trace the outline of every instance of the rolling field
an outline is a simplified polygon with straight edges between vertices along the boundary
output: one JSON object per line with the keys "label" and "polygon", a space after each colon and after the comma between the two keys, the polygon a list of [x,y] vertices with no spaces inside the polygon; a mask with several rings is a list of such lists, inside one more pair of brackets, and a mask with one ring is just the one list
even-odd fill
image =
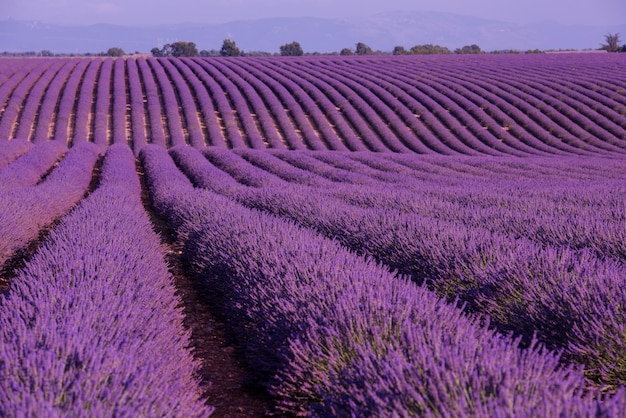
{"label": "rolling field", "polygon": [[432,56],[173,58],[4,58],[0,60],[0,416],[257,416],[273,413],[281,416],[620,417],[626,414],[626,111],[626,54],[571,54]]}

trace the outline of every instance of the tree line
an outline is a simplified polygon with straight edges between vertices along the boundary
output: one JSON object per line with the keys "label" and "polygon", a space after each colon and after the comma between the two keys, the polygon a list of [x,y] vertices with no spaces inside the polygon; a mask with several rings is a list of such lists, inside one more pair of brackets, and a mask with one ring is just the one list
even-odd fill
{"label": "tree line", "polygon": [[[316,55],[388,55],[420,55],[443,54],[478,54],[487,53],[475,44],[468,45],[452,50],[442,45],[426,44],[416,45],[407,49],[403,46],[395,46],[391,52],[375,50],[363,42],[357,42],[354,49],[344,48],[337,53],[305,53],[299,42],[295,41],[281,45],[279,49],[279,54],[262,51],[244,51],[238,47],[235,41],[231,39],[224,39],[222,46],[219,50],[199,50],[194,42],[182,41],[164,44],[161,48],[155,47],[149,52],[156,57],[184,57],[199,56],[203,57],[220,56],[230,57],[241,56],[270,56],[274,55],[289,56]],[[626,44],[622,44],[620,33],[609,33],[605,35],[605,42],[600,45],[599,50],[610,52],[626,52]],[[94,54],[88,53],[82,55],[89,56],[103,56],[118,57],[127,55],[123,48],[113,47],[104,52]],[[0,56],[14,55],[25,56],[63,56],[67,54],[55,54],[47,50],[38,53],[34,52],[14,53],[0,53]],[[522,53],[517,50],[503,50],[501,51],[492,51],[489,53]],[[523,53],[543,53],[540,49],[526,51]]]}
{"label": "tree line", "polygon": [[[260,52],[252,53],[246,53],[237,46],[236,42],[230,39],[225,39],[220,50],[198,50],[194,42],[181,41],[170,44],[166,44],[161,48],[156,47],[151,50],[152,56],[159,57],[208,56],[226,56],[228,57],[250,55],[271,55],[273,54]],[[304,55],[304,51],[299,43],[294,41],[280,46],[280,55],[285,56],[300,56]]]}
{"label": "tree line", "polygon": [[[156,57],[209,56],[223,56],[227,57],[242,56],[277,55],[268,52],[258,51],[245,52],[238,47],[235,41],[231,39],[225,39],[220,50],[198,50],[195,43],[191,42],[181,41],[170,44],[166,44],[161,48],[156,47],[151,50],[152,55]],[[395,55],[426,54],[478,54],[483,52],[479,46],[474,44],[463,46],[452,51],[445,47],[437,45],[427,44],[414,46],[407,50],[401,46],[396,46],[391,53]],[[370,46],[362,42],[357,42],[354,49],[344,48],[339,52],[339,55],[365,55],[390,54],[386,52],[373,50]],[[319,53],[305,54],[305,53],[299,42],[294,41],[280,46],[280,56],[323,55]],[[333,55],[337,53],[331,53],[325,55]]]}
{"label": "tree line", "polygon": [[[195,43],[183,41],[165,45],[161,48],[152,48],[151,53],[157,57],[163,57],[172,56],[176,57],[185,56],[224,56],[228,57],[241,56],[277,55],[267,52],[259,51],[245,52],[238,47],[233,39],[225,39],[220,50],[213,50],[209,51],[197,49]],[[444,46],[431,44],[420,44],[407,49],[402,46],[395,46],[391,52],[392,55],[420,55],[443,54],[478,54],[485,53],[477,44],[468,45],[452,50]],[[598,49],[610,52],[626,52],[626,44],[620,46],[621,41],[619,33],[610,33],[605,36],[605,43]],[[388,54],[390,52],[376,51],[368,45],[362,42],[357,42],[354,49],[343,48],[338,55],[365,55]],[[319,53],[305,54],[299,42],[294,41],[280,46],[280,56],[323,55]],[[503,51],[492,51],[492,53],[521,53],[516,50],[505,50]],[[526,50],[525,53],[543,53],[540,49]],[[334,55],[334,53],[324,55]]]}

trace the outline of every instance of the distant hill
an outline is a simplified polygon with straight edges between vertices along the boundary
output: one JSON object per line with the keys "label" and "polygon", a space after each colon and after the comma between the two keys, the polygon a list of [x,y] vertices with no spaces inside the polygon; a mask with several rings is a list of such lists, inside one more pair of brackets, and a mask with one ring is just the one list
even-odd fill
{"label": "distant hill", "polygon": [[608,32],[626,33],[626,24],[610,27],[584,26],[570,26],[549,22],[521,25],[446,13],[430,12],[405,12],[399,11],[361,18],[326,19],[322,18],[281,18],[237,21],[221,24],[200,24],[196,23],[135,27],[101,24],[85,26],[65,26],[36,22],[10,20],[0,21],[0,51],[16,52],[49,50],[56,53],[94,53],[105,51],[111,47],[121,47],[127,52],[147,52],[166,43],[182,40],[195,42],[199,49],[219,49],[225,38],[232,38],[243,51],[257,51],[278,52],[280,45],[297,40],[306,52],[337,52],[344,48],[353,48],[357,42],[363,42],[376,50],[391,51],[397,44],[409,49],[413,45],[432,43],[453,49],[471,44],[477,44],[484,50],[519,49],[579,49],[598,48]]}

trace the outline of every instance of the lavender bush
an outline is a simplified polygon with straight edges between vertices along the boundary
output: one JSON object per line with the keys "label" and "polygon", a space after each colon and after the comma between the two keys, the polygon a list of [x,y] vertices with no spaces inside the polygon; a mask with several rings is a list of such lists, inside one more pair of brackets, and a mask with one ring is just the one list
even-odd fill
{"label": "lavender bush", "polygon": [[33,186],[39,181],[68,150],[66,145],[58,141],[47,141],[34,147],[6,167],[0,169],[0,190],[24,187]]}
{"label": "lavender bush", "polygon": [[23,139],[5,140],[0,139],[0,169],[2,169],[28,151],[32,147],[32,143],[28,141]]}
{"label": "lavender bush", "polygon": [[88,188],[91,182],[93,169],[100,155],[100,149],[92,143],[82,143],[71,148],[58,165],[39,185],[9,190],[0,194],[3,209],[0,213],[0,234],[3,238],[0,242],[0,265],[4,264],[17,251],[23,248],[31,241],[36,239],[42,229],[52,224],[55,220],[69,211],[88,192]]}
{"label": "lavender bush", "polygon": [[[626,341],[622,338],[624,317],[620,307],[626,303],[626,295],[620,288],[621,277],[626,273],[622,264],[610,259],[599,259],[586,249],[579,250],[548,246],[517,237],[513,238],[484,228],[474,228],[463,225],[461,219],[454,223],[418,213],[403,213],[375,204],[362,208],[351,206],[313,188],[293,185],[267,177],[260,188],[245,187],[222,189],[214,188],[208,171],[203,175],[201,165],[196,165],[191,177],[195,184],[228,194],[244,205],[285,217],[318,231],[357,252],[368,255],[428,286],[452,300],[459,298],[468,303],[471,309],[491,316],[494,325],[504,332],[516,332],[528,341],[536,334],[541,341],[554,348],[565,349],[568,360],[587,365],[587,375],[595,381],[612,385],[623,384],[625,377],[620,360]],[[243,179],[263,179],[256,173],[259,168],[244,161],[223,156],[218,167]],[[326,162],[345,163],[346,157],[336,153],[314,154]],[[357,195],[361,193],[345,187],[344,196]],[[383,195],[375,189],[366,196]],[[178,161],[184,167],[188,164],[183,160]],[[343,189],[335,187],[335,194]]]}
{"label": "lavender bush", "polygon": [[244,208],[218,195],[193,189],[162,148],[149,146],[142,150],[141,157],[156,210],[168,220],[185,246],[185,255],[194,272],[217,296],[221,310],[236,329],[249,363],[259,378],[269,382],[283,412],[326,416],[435,414],[530,415],[546,410],[566,415],[597,411],[615,416],[617,403],[622,402],[623,391],[604,404],[583,395],[584,381],[579,371],[558,368],[558,357],[533,344],[530,349],[520,350],[519,341],[499,336],[475,319],[468,318],[456,307],[446,304],[424,288],[396,277],[383,267],[347,251],[337,244],[291,223]]}
{"label": "lavender bush", "polygon": [[171,416],[209,416],[213,408],[206,407],[200,399],[201,391],[194,375],[197,365],[188,349],[189,335],[182,325],[182,314],[160,242],[141,203],[141,190],[132,152],[126,145],[112,145],[106,154],[98,189],[62,220],[11,284],[8,294],[0,300],[0,416]]}

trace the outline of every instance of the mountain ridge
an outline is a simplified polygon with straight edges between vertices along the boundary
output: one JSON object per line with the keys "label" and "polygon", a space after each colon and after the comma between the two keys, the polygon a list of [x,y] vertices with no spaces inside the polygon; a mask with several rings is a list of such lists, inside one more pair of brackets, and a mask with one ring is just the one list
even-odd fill
{"label": "mountain ridge", "polygon": [[318,52],[323,53],[339,52],[343,48],[353,48],[357,42],[364,42],[375,50],[390,52],[396,46],[410,47],[423,44],[436,44],[453,49],[476,43],[485,51],[518,49],[594,49],[599,47],[608,32],[626,33],[626,24],[606,27],[579,25],[567,25],[546,21],[529,24],[518,24],[449,13],[395,11],[363,17],[345,18],[278,18],[234,21],[226,23],[185,23],[144,26],[124,26],[104,23],[85,26],[58,25],[40,22],[9,20],[0,21],[0,51],[19,52],[48,50],[55,53],[96,53],[105,51],[111,47],[119,47],[128,52],[149,52],[152,48],[176,41],[194,41],[199,49],[218,50],[225,38],[233,39],[242,50],[277,53],[282,44],[298,40],[306,53]]}

